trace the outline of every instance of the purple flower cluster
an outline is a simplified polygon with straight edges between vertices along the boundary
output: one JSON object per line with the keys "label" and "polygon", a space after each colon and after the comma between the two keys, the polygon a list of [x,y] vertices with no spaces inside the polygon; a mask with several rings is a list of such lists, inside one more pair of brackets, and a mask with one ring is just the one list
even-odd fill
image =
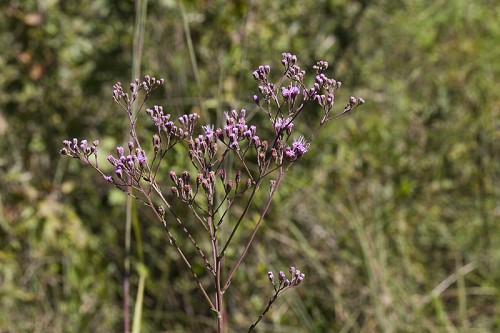
{"label": "purple flower cluster", "polygon": [[[257,127],[246,122],[247,111],[243,109],[225,112],[225,125],[220,129],[211,124],[203,125],[196,134],[199,117],[196,113],[182,115],[175,120],[159,104],[145,110],[155,129],[149,144],[153,151],[148,156],[142,146],[147,147],[138,137],[136,128],[143,105],[133,114],[133,106],[142,90],[146,100],[151,91],[163,84],[165,80],[147,76],[141,81],[137,79],[130,84],[128,93],[118,81],[113,87],[113,98],[127,114],[130,126],[130,140],[127,150],[119,145],[116,149],[116,156],[108,155],[107,160],[114,168],[113,176],[103,173],[97,162],[97,139],[91,145],[85,140],[64,140],[61,154],[76,158],[95,169],[104,179],[152,209],[166,230],[171,243],[185,260],[188,268],[192,270],[192,266],[171,232],[166,220],[168,211],[196,249],[208,270],[216,277],[214,290],[218,290],[215,306],[199,281],[198,285],[203,292],[210,307],[217,313],[221,313],[222,290],[226,290],[254,239],[287,170],[308,151],[312,140],[325,123],[353,110],[364,103],[364,99],[351,97],[341,113],[330,116],[335,101],[334,94],[342,86],[340,82],[326,76],[323,72],[329,67],[327,62],[319,60],[313,68],[316,73],[313,85],[308,87],[304,82],[305,71],[297,65],[297,57],[289,53],[282,53],[284,71],[281,78],[275,83],[270,82],[271,68],[267,65],[257,67],[252,76],[259,82],[258,89],[260,95],[254,95],[253,99],[259,110],[267,115],[269,137],[264,140],[257,133]],[[212,244],[212,256],[205,255],[204,251],[174,210],[170,197],[163,193],[157,178],[167,154],[177,144],[187,145],[187,157],[195,171],[184,171],[179,175],[173,171],[168,172],[173,184],[170,188],[173,196],[188,206],[207,232]],[[269,181],[270,194],[242,254],[231,269],[225,282],[221,280],[220,269],[222,260],[230,245],[234,246],[237,232],[257,191],[265,180]],[[283,291],[301,284],[306,275],[290,266],[289,276],[280,270],[276,281],[273,272],[268,272],[268,277],[276,292],[253,328]],[[323,117],[307,138],[303,135],[294,135],[302,130],[299,119],[307,104],[319,105]],[[234,215],[227,213],[234,203],[248,198],[248,202],[238,202],[246,207],[234,223],[230,224],[231,231],[225,240],[217,230],[228,217]],[[249,189],[253,193],[248,196],[242,194]],[[237,163],[226,167],[231,160]],[[197,199],[198,194],[203,196],[202,200]],[[196,273],[192,271],[194,278],[198,279]],[[221,249],[217,244],[225,244]]]}
{"label": "purple flower cluster", "polygon": [[131,97],[123,88],[121,83],[117,82],[113,87],[113,98],[115,102],[121,105],[122,99],[125,103],[125,109],[131,114],[131,105],[138,97],[139,91],[144,90],[148,96],[154,89],[164,84],[164,79],[157,79],[148,75],[147,74],[142,82],[137,79],[129,85],[129,89],[132,95]]}
{"label": "purple flower cluster", "polygon": [[[124,148],[120,146],[116,148],[117,154],[117,159],[111,155],[108,156],[107,159],[115,168],[115,173],[118,178],[127,183],[131,182],[136,183],[139,181],[140,177],[147,168],[147,159],[143,150],[139,148],[134,148],[134,142],[129,142],[128,144],[129,154],[125,155]],[[105,180],[112,181],[112,176],[105,176]]]}
{"label": "purple flower cluster", "polygon": [[286,76],[294,81],[303,82],[303,78],[305,74],[305,71],[301,69],[298,65],[296,65],[297,60],[296,56],[289,53],[283,53],[282,56],[282,63],[285,68],[286,72],[285,74]]}
{"label": "purple flower cluster", "polygon": [[294,125],[291,117],[288,117],[284,118],[278,117],[274,123],[275,134],[280,135],[284,130],[289,136],[291,133]]}
{"label": "purple flower cluster", "polygon": [[294,104],[298,95],[300,94],[300,88],[290,83],[291,84],[287,87],[282,87],[281,90],[285,103]]}
{"label": "purple flower cluster", "polygon": [[[270,65],[264,66],[259,66],[258,69],[253,72],[253,76],[255,80],[259,81],[262,85],[258,87],[260,93],[263,97],[265,101],[269,102],[273,98],[274,94],[275,85],[273,83],[269,82],[268,77],[270,73]],[[254,96],[254,101],[259,105],[259,100],[257,96]]]}
{"label": "purple flower cluster", "polygon": [[66,155],[71,157],[88,159],[89,156],[96,154],[97,150],[97,146],[99,145],[99,141],[95,139],[90,147],[87,140],[81,140],[80,143],[76,137],[71,140],[64,140],[63,143],[64,147],[60,151],[61,155]]}
{"label": "purple flower cluster", "polygon": [[305,279],[305,274],[299,270],[292,266],[289,270],[291,276],[288,279],[283,271],[280,271],[278,275],[278,280],[276,284],[273,272],[271,271],[268,272],[268,278],[277,293],[281,292],[285,289],[293,287],[298,285]]}
{"label": "purple flower cluster", "polygon": [[163,132],[169,142],[172,136],[176,138],[181,140],[190,136],[193,132],[197,121],[199,117],[196,113],[181,116],[178,119],[183,128],[176,126],[174,122],[170,120],[171,116],[170,114],[164,114],[162,106],[155,105],[153,108],[146,109],[146,113],[150,116],[154,124],[157,129],[157,133],[161,136],[161,132]]}
{"label": "purple flower cluster", "polygon": [[307,151],[310,145],[304,138],[305,137],[301,136],[300,137],[294,140],[292,144],[292,146],[286,146],[285,149],[284,154],[287,160],[292,161],[293,161],[299,158],[304,155]]}
{"label": "purple flower cluster", "polygon": [[224,127],[224,133],[229,140],[227,144],[231,149],[239,150],[239,142],[243,140],[248,140],[250,144],[256,147],[259,147],[261,143],[259,138],[256,134],[256,126],[253,125],[249,126],[246,123],[246,109],[241,109],[239,113],[235,110],[232,110],[231,113],[225,112],[226,121],[226,125]]}

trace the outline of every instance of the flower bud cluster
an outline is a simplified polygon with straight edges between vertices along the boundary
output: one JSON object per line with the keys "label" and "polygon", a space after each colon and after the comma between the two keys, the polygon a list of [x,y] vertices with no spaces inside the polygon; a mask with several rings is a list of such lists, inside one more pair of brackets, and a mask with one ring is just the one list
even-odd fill
{"label": "flower bud cluster", "polygon": [[253,77],[258,81],[262,83],[264,83],[268,82],[268,77],[270,73],[270,66],[268,65],[264,65],[266,66],[259,66],[258,69],[253,72]]}
{"label": "flower bud cluster", "polygon": [[[143,172],[146,167],[147,159],[144,151],[139,148],[134,148],[134,142],[129,142],[128,146],[129,150],[129,154],[125,156],[124,148],[120,146],[116,148],[117,153],[117,157],[110,155],[107,158],[110,164],[115,167],[115,173],[117,177],[123,181],[128,183],[127,180],[132,180],[136,182],[138,181],[138,176]],[[111,180],[110,175],[105,178],[109,181]]]}
{"label": "flower bud cluster", "polygon": [[141,84],[141,85],[145,90],[148,95],[152,90],[164,84],[164,80],[163,78],[157,79],[155,77],[151,77],[148,75],[147,74],[144,78],[144,79]]}
{"label": "flower bud cluster", "polygon": [[281,88],[282,92],[282,95],[284,99],[285,103],[294,104],[298,95],[300,94],[300,88],[296,86],[292,85],[292,83],[287,87],[283,87]]}
{"label": "flower bud cluster", "polygon": [[191,136],[193,132],[197,121],[199,117],[197,113],[193,113],[188,115],[185,114],[178,118],[179,122]]}
{"label": "flower bud cluster", "polygon": [[292,130],[294,125],[292,121],[292,118],[289,117],[285,118],[278,117],[274,123],[274,128],[276,135],[280,135],[282,131],[286,131],[287,135],[291,135]]}
{"label": "flower bud cluster", "polygon": [[344,109],[343,114],[353,110],[359,106],[365,103],[365,99],[361,98],[356,99],[355,97],[351,96],[347,104]]}
{"label": "flower bud cluster", "polygon": [[289,53],[282,53],[282,63],[285,68],[285,69],[289,69],[292,66],[297,62],[297,58],[296,55],[293,55]]}
{"label": "flower bud cluster", "polygon": [[298,285],[305,279],[305,274],[299,270],[292,266],[289,270],[290,276],[288,279],[283,271],[279,271],[278,277],[278,281],[276,281],[273,272],[271,271],[268,272],[268,278],[270,282],[273,286],[276,292],[280,292],[286,288],[290,288]]}
{"label": "flower bud cluster", "polygon": [[303,76],[305,75],[305,71],[300,69],[300,67],[296,65],[297,58],[296,56],[289,53],[283,53],[282,56],[282,63],[285,68],[286,72],[286,76],[294,81],[303,82]]}
{"label": "flower bud cluster", "polygon": [[[186,202],[190,202],[194,197],[193,191],[190,182],[191,177],[188,171],[183,172],[179,178],[173,170],[168,174],[173,181],[175,186],[171,188],[172,193],[183,201]],[[198,187],[200,185],[197,183]]]}
{"label": "flower bud cluster", "polygon": [[155,105],[151,108],[146,109],[146,113],[150,116],[158,132],[163,131],[167,137],[167,139],[170,139],[172,135],[179,139],[183,139],[191,135],[197,120],[199,118],[197,114],[193,114],[185,115],[179,118],[179,121],[184,128],[183,129],[175,125],[173,121],[169,119],[171,118],[170,114],[164,114],[162,106]]}
{"label": "flower bud cluster", "polygon": [[[262,85],[258,87],[260,93],[264,98],[265,102],[271,100],[274,95],[274,90],[275,86],[273,83],[269,82],[268,77],[270,73],[270,68],[269,64],[264,66],[259,66],[258,69],[253,72],[253,76],[255,80],[259,81]],[[254,95],[254,102],[259,105],[260,103],[258,97]]]}
{"label": "flower bud cluster", "polygon": [[113,86],[113,98],[116,103],[120,104],[121,100],[125,101],[127,108],[127,112],[131,113],[131,103],[135,101],[137,98],[140,90],[144,89],[147,95],[148,94],[157,87],[164,84],[164,78],[158,79],[146,75],[142,82],[138,79],[137,79],[129,85],[129,89],[132,95],[131,96],[123,90],[122,83],[118,82]]}
{"label": "flower bud cluster", "polygon": [[239,115],[236,110],[232,110],[231,113],[225,111],[226,120],[226,124],[223,132],[229,140],[227,144],[230,149],[239,150],[239,142],[243,140],[248,140],[250,145],[251,146],[260,147],[261,143],[260,139],[256,134],[256,126],[252,125],[248,126],[245,119],[246,113],[246,109],[241,109]]}
{"label": "flower bud cluster", "polygon": [[317,62],[316,65],[313,66],[313,69],[317,72],[315,73],[319,74],[325,71],[328,67],[328,62],[321,60]]}
{"label": "flower bud cluster", "polygon": [[116,103],[120,103],[120,100],[123,99],[128,100],[128,95],[123,89],[121,82],[117,82],[113,87],[113,98]]}
{"label": "flower bud cluster", "polygon": [[201,169],[210,169],[210,165],[211,161],[215,158],[218,148],[217,141],[218,135],[222,135],[222,130],[218,129],[218,133],[217,136],[210,125],[204,126],[206,135],[199,135],[198,137],[189,139],[188,144],[189,151],[188,152],[189,157],[194,164],[200,165]]}
{"label": "flower bud cluster", "polygon": [[91,155],[97,155],[97,147],[99,144],[99,140],[94,140],[92,145],[89,146],[87,139],[79,141],[76,137],[71,140],[64,140],[63,143],[64,147],[60,150],[60,154],[76,158],[88,160]]}

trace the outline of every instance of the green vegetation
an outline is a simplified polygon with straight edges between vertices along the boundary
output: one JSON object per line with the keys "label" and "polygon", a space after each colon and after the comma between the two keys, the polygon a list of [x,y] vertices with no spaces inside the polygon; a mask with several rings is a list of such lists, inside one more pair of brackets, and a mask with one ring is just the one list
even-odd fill
{"label": "green vegetation", "polygon": [[[271,295],[267,273],[295,265],[308,275],[303,284],[278,301],[255,331],[264,332],[492,332],[500,330],[500,60],[500,6],[494,1],[364,1],[185,1],[166,0],[149,3],[146,19],[141,73],[166,78],[165,88],[154,95],[172,114],[196,112],[215,123],[221,123],[224,111],[236,108],[255,109],[251,98],[258,88],[250,73],[260,64],[270,64],[275,71],[282,52],[296,53],[303,67],[309,69],[319,58],[329,61],[334,77],[343,82],[336,101],[345,101],[347,91],[367,102],[352,114],[329,124],[297,166],[286,177],[256,242],[231,286],[235,291],[227,301],[232,326],[237,333],[253,323]],[[109,150],[124,140],[124,116],[111,100],[111,86],[117,81],[130,82],[135,12],[133,1],[6,1],[0,5],[0,284],[0,332],[123,332],[123,291],[125,244],[125,198],[89,169],[59,156],[61,141],[71,136],[101,139],[100,151]],[[132,233],[131,282],[132,313],[137,290],[143,282],[142,332],[205,332],[214,322],[191,278],[158,224],[138,206],[139,229]],[[310,108],[310,122],[317,121],[321,114]]]}

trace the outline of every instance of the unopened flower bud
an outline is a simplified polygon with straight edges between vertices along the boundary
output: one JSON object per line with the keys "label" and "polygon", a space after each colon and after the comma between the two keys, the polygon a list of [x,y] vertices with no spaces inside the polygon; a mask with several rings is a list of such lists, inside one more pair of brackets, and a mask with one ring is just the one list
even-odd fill
{"label": "unopened flower bud", "polygon": [[169,175],[173,182],[177,184],[177,176],[175,172],[174,171],[170,171],[169,174]]}
{"label": "unopened flower bud", "polygon": [[218,173],[219,173],[219,176],[223,182],[225,181],[226,177],[226,173],[225,169],[220,169]]}
{"label": "unopened flower bud", "polygon": [[123,170],[121,168],[117,168],[115,172],[117,176],[121,179],[123,179]]}
{"label": "unopened flower bud", "polygon": [[196,179],[196,183],[198,186],[202,183],[204,178],[202,174],[198,174]]}
{"label": "unopened flower bud", "polygon": [[191,187],[188,183],[187,185],[184,185],[183,190],[183,195],[187,200],[190,197],[192,192]]}
{"label": "unopened flower bud", "polygon": [[259,99],[257,95],[253,95],[253,101],[258,105],[260,105],[260,103]]}
{"label": "unopened flower bud", "polygon": [[229,180],[226,185],[226,193],[231,191],[231,190],[234,186],[234,182],[231,180]]}
{"label": "unopened flower bud", "polygon": [[273,284],[274,284],[274,276],[272,271],[269,271],[268,274],[269,281]]}
{"label": "unopened flower bud", "polygon": [[153,145],[155,152],[159,150],[161,147],[161,139],[159,135],[155,134],[153,136],[153,141],[152,139]]}
{"label": "unopened flower bud", "polygon": [[270,180],[270,191],[271,193],[274,192],[274,191],[276,187],[276,181],[274,180]]}
{"label": "unopened flower bud", "polygon": [[87,140],[82,140],[80,143],[80,147],[83,151],[87,150],[88,144],[87,145]]}
{"label": "unopened flower bud", "polygon": [[285,273],[282,271],[280,271],[279,274],[279,281],[281,285],[285,280]]}
{"label": "unopened flower bud", "polygon": [[214,171],[210,171],[208,177],[211,183],[215,183],[215,178],[216,180],[215,173]]}
{"label": "unopened flower bud", "polygon": [[184,183],[188,184],[186,183],[188,183],[190,179],[190,175],[189,175],[188,171],[184,171],[182,174],[182,179],[183,177]]}
{"label": "unopened flower bud", "polygon": [[164,216],[165,212],[165,208],[163,206],[159,206],[158,209],[158,213],[162,216]]}

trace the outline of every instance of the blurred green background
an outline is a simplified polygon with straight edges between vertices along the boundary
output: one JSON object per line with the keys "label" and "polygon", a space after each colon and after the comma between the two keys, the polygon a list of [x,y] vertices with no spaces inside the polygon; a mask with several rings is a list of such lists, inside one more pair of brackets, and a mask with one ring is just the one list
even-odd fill
{"label": "blurred green background", "polygon": [[[305,283],[279,300],[259,327],[259,332],[500,332],[500,17],[498,1],[431,0],[206,1],[149,1],[144,26],[141,73],[166,78],[165,88],[154,96],[173,115],[196,111],[213,122],[223,111],[242,107],[255,112],[252,101],[257,85],[250,74],[258,65],[269,64],[278,77],[282,51],[298,55],[300,67],[308,70],[320,58],[330,63],[329,73],[344,84],[336,97],[339,110],[350,95],[363,98],[368,102],[350,115],[327,125],[304,157],[286,177],[258,239],[226,295],[232,331],[241,332],[257,318],[271,292],[266,272],[284,270],[292,264],[306,273]],[[10,0],[0,3],[0,332],[123,332],[122,320],[125,198],[79,162],[59,157],[61,141],[68,138],[99,138],[105,155],[124,140],[125,117],[111,100],[111,87],[116,81],[131,82],[133,54],[133,34],[136,24],[136,4],[131,1]],[[148,273],[144,294],[142,326],[143,332],[210,332],[213,321],[190,277],[160,228],[144,208],[139,208],[144,265]],[[132,253],[131,297],[135,299],[140,259],[134,237]]]}

